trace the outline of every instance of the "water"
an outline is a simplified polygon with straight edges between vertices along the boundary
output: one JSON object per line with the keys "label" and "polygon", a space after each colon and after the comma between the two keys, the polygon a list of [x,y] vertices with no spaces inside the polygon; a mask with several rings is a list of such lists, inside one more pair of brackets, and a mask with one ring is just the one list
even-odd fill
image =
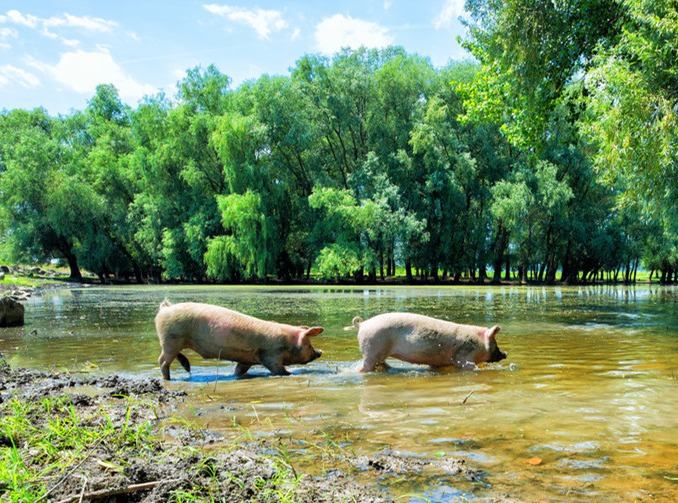
{"label": "water", "polygon": [[[28,301],[25,327],[0,329],[0,352],[14,364],[34,368],[160,377],[157,361],[159,348],[152,321],[158,305],[165,297],[174,302],[190,300],[219,304],[266,319],[326,328],[313,344],[324,351],[323,357],[308,365],[290,367],[292,377],[268,377],[264,367],[252,367],[250,379],[233,379],[234,363],[207,361],[187,351],[193,367],[191,378],[174,362],[170,387],[188,390],[191,404],[179,412],[194,421],[232,436],[237,423],[246,434],[294,439],[310,465],[321,471],[323,458],[347,450],[356,455],[396,451],[425,459],[460,457],[487,473],[483,483],[441,477],[397,482],[396,492],[409,495],[403,501],[455,501],[472,499],[490,484],[494,490],[530,501],[678,501],[678,323],[678,288],[640,287],[584,287],[314,288],[137,287],[57,290]],[[497,341],[509,358],[474,371],[434,371],[390,359],[393,369],[387,373],[364,375],[357,373],[360,357],[354,331],[343,330],[356,315],[366,318],[385,311],[411,311],[464,323],[503,326]]]}

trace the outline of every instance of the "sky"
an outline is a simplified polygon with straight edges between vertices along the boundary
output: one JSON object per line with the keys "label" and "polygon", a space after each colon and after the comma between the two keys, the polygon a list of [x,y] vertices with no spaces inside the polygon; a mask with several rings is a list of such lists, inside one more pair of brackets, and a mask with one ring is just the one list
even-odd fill
{"label": "sky", "polygon": [[187,70],[212,64],[231,79],[232,88],[263,75],[287,75],[304,54],[318,54],[330,57],[342,48],[401,46],[409,53],[427,57],[437,68],[471,56],[456,41],[465,31],[458,17],[463,16],[463,0],[263,0],[259,1],[175,0],[0,0],[0,110],[44,108],[52,115],[67,114],[86,107],[98,84],[114,84],[124,102],[135,108],[144,96],[163,92],[171,98],[176,95],[176,84],[184,78]]}

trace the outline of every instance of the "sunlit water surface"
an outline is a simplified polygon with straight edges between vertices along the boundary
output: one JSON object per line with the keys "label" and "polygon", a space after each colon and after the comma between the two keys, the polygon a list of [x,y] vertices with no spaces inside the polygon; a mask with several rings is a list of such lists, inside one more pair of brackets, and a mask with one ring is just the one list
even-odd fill
{"label": "sunlit water surface", "polygon": [[[237,428],[249,435],[300,439],[299,449],[316,469],[322,469],[322,459],[330,451],[370,455],[394,451],[426,459],[460,457],[487,474],[482,483],[442,477],[432,480],[398,481],[382,478],[408,501],[443,501],[472,500],[491,486],[494,491],[529,501],[678,501],[678,289],[669,287],[572,287],[318,288],[153,287],[98,288],[51,290],[27,302],[25,327],[0,329],[0,352],[15,365],[33,368],[161,377],[157,362],[159,348],[152,320],[161,300],[210,302],[266,319],[326,328],[313,344],[325,354],[310,365],[290,367],[292,377],[269,377],[264,367],[252,367],[253,378],[233,379],[233,363],[206,361],[187,350],[194,369],[190,377],[174,362],[170,387],[188,390],[191,402],[182,412],[187,418],[231,436]],[[357,372],[360,356],[354,332],[344,330],[354,316],[368,317],[387,311],[415,312],[463,323],[503,326],[497,340],[509,359],[472,371],[433,372],[424,367],[388,360],[394,366],[388,373],[362,375]]]}

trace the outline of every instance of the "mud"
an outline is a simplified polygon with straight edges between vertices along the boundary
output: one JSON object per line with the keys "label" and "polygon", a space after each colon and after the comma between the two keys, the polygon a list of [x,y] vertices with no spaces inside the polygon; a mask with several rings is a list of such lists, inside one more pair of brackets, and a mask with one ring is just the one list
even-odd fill
{"label": "mud", "polygon": [[[112,375],[92,377],[42,372],[12,367],[0,358],[0,417],[10,414],[9,402],[16,398],[22,403],[39,402],[47,397],[63,397],[72,411],[95,427],[102,410],[106,410],[106,420],[125,428],[152,428],[152,440],[144,448],[113,452],[103,436],[80,454],[78,463],[64,468],[58,476],[45,481],[48,493],[40,501],[60,502],[85,501],[120,502],[215,501],[242,502],[248,501],[353,502],[436,501],[435,492],[422,498],[395,494],[389,486],[407,479],[435,485],[440,478],[474,483],[481,492],[470,497],[474,501],[517,501],[508,496],[492,494],[483,472],[458,459],[431,460],[385,451],[374,456],[353,456],[336,467],[326,466],[321,476],[298,473],[289,460],[277,454],[275,442],[251,440],[247,442],[225,439],[219,433],[172,420],[172,412],[176,406],[187,399],[186,392],[167,390],[160,380],[127,378]],[[0,451],[15,448],[28,466],[37,473],[47,467],[40,464],[42,458],[27,447],[28,442],[17,433],[0,437]],[[0,501],[12,500],[12,496],[0,480]],[[42,417],[31,417],[33,425],[47,426],[49,412]],[[130,399],[145,405],[130,409]],[[442,492],[439,500],[452,501]],[[114,464],[102,460],[116,459]]]}

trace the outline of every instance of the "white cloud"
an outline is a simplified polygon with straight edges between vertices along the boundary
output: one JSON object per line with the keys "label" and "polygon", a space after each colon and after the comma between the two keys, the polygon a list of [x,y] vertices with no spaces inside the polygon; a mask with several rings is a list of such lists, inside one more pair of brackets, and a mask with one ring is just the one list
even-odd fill
{"label": "white cloud", "polygon": [[389,34],[387,29],[375,23],[353,18],[339,14],[336,14],[328,18],[323,19],[316,27],[315,36],[318,49],[325,54],[331,55],[345,47],[356,48],[363,46],[371,48],[382,48],[394,43],[394,38]]}
{"label": "white cloud", "polygon": [[287,22],[284,20],[280,11],[258,9],[249,9],[225,5],[211,4],[204,4],[203,7],[208,11],[213,14],[225,17],[231,21],[247,25],[254,29],[260,38],[267,39],[272,32],[280,31],[288,26]]}
{"label": "white cloud", "polygon": [[53,27],[81,28],[89,31],[100,32],[110,32],[113,28],[117,27],[117,22],[107,20],[100,18],[96,18],[88,16],[76,16],[66,13],[62,16],[52,17],[44,20],[43,24],[46,28]]}
{"label": "white cloud", "polygon": [[16,83],[25,88],[33,88],[40,85],[40,79],[31,73],[17,67],[10,65],[0,65],[0,85],[6,85],[12,83]]}
{"label": "white cloud", "polygon": [[5,22],[10,22],[14,24],[31,28],[36,28],[38,25],[40,20],[36,16],[30,15],[22,15],[19,11],[15,10],[11,10],[7,12],[6,16],[1,16],[0,21]]}
{"label": "white cloud", "polygon": [[436,29],[440,29],[449,26],[451,22],[464,14],[464,10],[465,0],[446,0],[446,1],[437,17],[433,19],[433,24]]}
{"label": "white cloud", "polygon": [[12,28],[0,28],[0,40],[5,40],[11,38],[18,38],[18,31]]}
{"label": "white cloud", "polygon": [[149,85],[141,84],[123,70],[107,50],[101,48],[96,51],[89,51],[78,50],[61,54],[59,62],[55,65],[50,65],[34,60],[30,61],[30,65],[43,71],[59,82],[75,92],[85,95],[93,95],[98,84],[113,84],[118,90],[122,99],[128,101],[137,101],[145,95],[154,93],[158,90]]}
{"label": "white cloud", "polygon": [[27,28],[39,30],[46,37],[55,39],[59,39],[66,45],[72,46],[80,43],[72,39],[61,37],[50,30],[55,29],[82,29],[92,32],[109,32],[118,26],[116,22],[88,16],[76,16],[66,13],[60,16],[56,16],[48,18],[40,18],[36,16],[28,14],[23,14],[17,10],[9,10],[6,15],[0,15],[0,23],[8,23]]}
{"label": "white cloud", "polygon": [[71,47],[75,47],[80,45],[80,41],[76,39],[70,39],[62,38],[61,41],[65,46]]}
{"label": "white cloud", "polygon": [[10,28],[0,28],[0,49],[9,49],[12,47],[10,43],[6,42],[13,37],[14,39],[18,38],[18,33],[16,29]]}

